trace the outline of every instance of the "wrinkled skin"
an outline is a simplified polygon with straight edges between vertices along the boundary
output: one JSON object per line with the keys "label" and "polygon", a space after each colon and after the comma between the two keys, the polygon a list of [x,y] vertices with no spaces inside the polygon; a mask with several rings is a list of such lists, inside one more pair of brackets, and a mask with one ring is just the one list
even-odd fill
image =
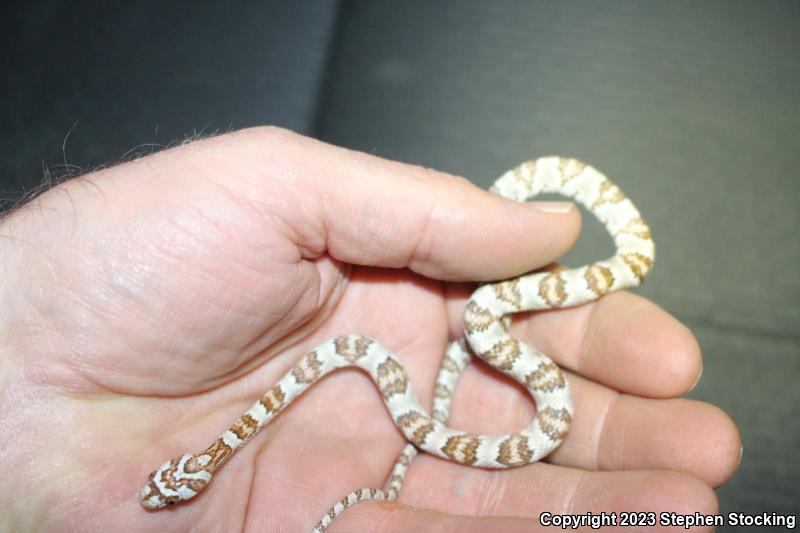
{"label": "wrinkled skin", "polygon": [[[143,531],[220,530],[297,531],[310,529],[329,506],[353,489],[381,485],[403,441],[368,378],[356,371],[337,372],[284,412],[217,473],[205,491],[189,503],[157,512],[143,511],[136,495],[150,472],[167,459],[203,449],[310,348],[335,335],[356,332],[378,339],[406,363],[419,397],[430,406],[432,384],[447,340],[459,336],[464,302],[475,281],[504,278],[552,263],[570,247],[581,230],[577,209],[554,213],[551,204],[525,205],[494,197],[459,178],[334,147],[275,128],[258,128],[194,142],[62,184],[4,218],[0,227],[0,422],[6,442],[0,455],[0,521],[18,531]],[[540,512],[570,513],[628,511],[714,512],[718,505],[713,489],[731,476],[741,455],[738,432],[728,417],[712,405],[676,398],[694,385],[702,369],[697,342],[682,324],[644,298],[623,291],[586,306],[519,317],[513,331],[566,367],[575,398],[576,418],[565,443],[545,462],[501,472],[471,469],[423,455],[414,462],[398,504],[361,503],[333,524],[331,531],[438,531],[536,530]],[[510,432],[527,424],[535,407],[520,388],[477,363],[468,369],[457,390],[451,421],[456,427],[479,432]]]}

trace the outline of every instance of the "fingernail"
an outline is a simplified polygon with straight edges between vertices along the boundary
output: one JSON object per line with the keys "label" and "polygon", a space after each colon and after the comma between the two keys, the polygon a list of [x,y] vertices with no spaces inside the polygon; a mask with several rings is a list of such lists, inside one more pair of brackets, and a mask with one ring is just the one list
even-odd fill
{"label": "fingernail", "polygon": [[573,209],[574,205],[572,202],[563,202],[541,201],[528,202],[533,207],[542,212],[550,214],[564,214],[568,213]]}
{"label": "fingernail", "polygon": [[700,381],[703,374],[703,366],[701,365],[699,372],[695,381],[692,385],[689,390],[690,391],[694,390],[694,389]]}
{"label": "fingernail", "polygon": [[743,456],[743,446],[744,445],[740,446],[740,453],[739,458],[737,464],[737,469],[739,465],[741,465],[742,460]]}

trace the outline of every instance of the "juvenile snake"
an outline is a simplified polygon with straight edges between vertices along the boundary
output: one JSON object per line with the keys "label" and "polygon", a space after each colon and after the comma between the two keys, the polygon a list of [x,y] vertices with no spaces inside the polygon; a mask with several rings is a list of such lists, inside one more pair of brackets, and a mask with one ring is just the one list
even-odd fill
{"label": "juvenile snake", "polygon": [[[419,450],[473,467],[500,469],[528,464],[546,456],[562,442],[570,426],[574,412],[569,385],[558,366],[543,353],[508,334],[509,315],[517,312],[575,306],[597,299],[608,292],[640,285],[653,264],[655,248],[649,229],[634,205],[617,186],[595,169],[573,158],[545,157],[524,163],[500,176],[490,191],[521,202],[543,192],[551,192],[574,198],[597,216],[615,241],[616,256],[579,268],[555,272],[537,272],[500,282],[481,285],[470,297],[464,315],[465,339],[451,343],[444,358],[436,384],[432,417],[419,403],[402,365],[389,350],[373,340],[356,334],[331,339],[308,353],[275,385],[204,451],[169,460],[152,473],[139,495],[142,506],[153,511],[193,498],[207,485],[215,471],[286,406],[324,376],[337,369],[354,366],[366,371],[376,384],[395,423],[410,443],[402,452],[390,476],[386,489],[360,489],[343,498],[319,522],[314,531],[321,531],[346,508],[365,499],[395,500],[409,463]],[[473,353],[491,366],[525,386],[536,402],[537,414],[528,426],[513,435],[485,435],[466,433],[446,426],[451,397],[460,375]]]}

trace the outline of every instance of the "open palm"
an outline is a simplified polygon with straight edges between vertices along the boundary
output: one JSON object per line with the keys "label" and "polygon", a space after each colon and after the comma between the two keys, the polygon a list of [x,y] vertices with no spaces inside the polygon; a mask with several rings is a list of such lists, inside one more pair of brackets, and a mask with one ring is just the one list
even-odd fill
{"label": "open palm", "polygon": [[[168,458],[203,449],[311,348],[338,334],[358,333],[380,340],[404,361],[420,400],[430,406],[433,384],[447,341],[460,336],[462,308],[472,286],[463,282],[506,278],[549,264],[569,248],[580,228],[577,212],[520,205],[482,192],[461,179],[336,148],[274,128],[249,130],[197,142],[63,184],[4,219],[0,228],[0,421],[10,444],[0,452],[0,512],[14,529],[85,530],[218,530],[301,531],[310,529],[329,507],[353,489],[381,485],[404,442],[367,376],[349,369],[326,378],[281,414],[216,474],[209,488],[194,501],[162,512],[145,512],[135,495],[151,470]],[[398,504],[363,502],[334,522],[331,530],[536,530],[539,514],[628,511],[715,512],[717,503],[712,488],[731,476],[740,454],[738,433],[726,415],[710,405],[674,398],[690,388],[700,374],[700,355],[691,333],[655,305],[630,293],[616,293],[590,305],[522,317],[514,334],[541,349],[568,370],[577,408],[572,430],[549,461],[505,471],[475,470],[423,455],[414,462]],[[536,408],[521,388],[477,362],[464,375],[456,392],[451,425],[479,433],[510,433],[528,423]]]}

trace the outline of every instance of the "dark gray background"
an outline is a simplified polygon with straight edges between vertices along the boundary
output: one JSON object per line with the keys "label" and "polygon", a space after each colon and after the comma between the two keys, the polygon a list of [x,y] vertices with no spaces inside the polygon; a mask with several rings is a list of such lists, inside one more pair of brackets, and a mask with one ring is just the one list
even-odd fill
{"label": "dark gray background", "polygon": [[[230,3],[223,8],[208,2],[135,4],[41,1],[17,5],[0,24],[4,54],[0,140],[0,192],[7,205],[42,182],[44,173],[59,176],[119,160],[195,134],[273,123],[351,147],[468,176],[485,186],[500,172],[527,158],[548,154],[568,154],[591,162],[618,182],[646,215],[659,244],[656,269],[642,291],[693,328],[704,351],[704,378],[690,396],[718,404],[736,420],[744,440],[744,460],[736,476],[719,490],[723,511],[798,513],[800,430],[797,406],[800,402],[800,304],[798,219],[800,130],[800,4],[792,1],[742,2],[646,1],[462,2],[290,1]],[[611,242],[587,215],[584,235],[565,261],[574,264],[611,252]]]}

